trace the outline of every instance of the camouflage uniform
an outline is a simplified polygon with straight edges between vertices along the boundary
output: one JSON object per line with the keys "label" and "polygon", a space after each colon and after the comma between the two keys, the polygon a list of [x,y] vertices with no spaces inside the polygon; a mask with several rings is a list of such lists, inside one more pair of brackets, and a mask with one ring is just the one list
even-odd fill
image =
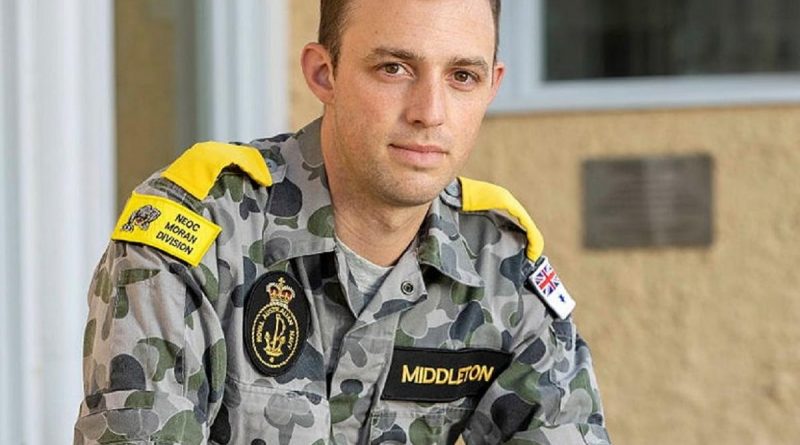
{"label": "camouflage uniform", "polygon": [[[165,197],[217,223],[223,230],[196,268],[158,250],[135,243],[112,241],[96,270],[88,298],[90,312],[84,338],[84,398],[75,430],[75,444],[354,444],[369,443],[452,444],[461,434],[466,444],[609,444],[589,350],[569,318],[562,320],[554,316],[524,282],[535,266],[525,257],[526,234],[506,216],[496,212],[461,212],[461,188],[456,180],[433,203],[414,244],[403,254],[372,300],[359,313],[350,308],[348,273],[335,247],[332,210],[319,144],[319,121],[296,134],[251,142],[266,160],[274,185],[261,187],[237,168],[223,170],[205,199],[199,200],[157,173],[136,190],[141,194]],[[263,274],[278,271],[296,279],[309,308],[305,343],[291,366],[272,376],[259,372],[245,352],[245,306],[249,290]],[[389,400],[381,395],[388,386],[389,365],[403,351],[426,358],[439,351],[479,351],[507,352],[508,364],[478,394],[447,401]]]}

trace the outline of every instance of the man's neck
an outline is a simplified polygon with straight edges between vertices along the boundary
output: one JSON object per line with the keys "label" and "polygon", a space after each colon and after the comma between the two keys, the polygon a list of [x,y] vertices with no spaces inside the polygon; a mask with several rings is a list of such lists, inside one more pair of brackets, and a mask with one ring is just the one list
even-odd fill
{"label": "man's neck", "polygon": [[334,225],[337,237],[352,250],[371,262],[381,266],[389,266],[395,263],[411,243],[415,237],[425,217],[429,206],[398,208],[380,204],[367,202],[363,199],[352,199],[337,192],[343,192],[332,187],[331,191],[334,211]]}
{"label": "man's neck", "polygon": [[377,265],[388,266],[395,264],[414,239],[419,230],[430,207],[430,202],[417,205],[406,205],[390,202],[386,198],[373,193],[366,187],[352,182],[351,176],[342,165],[333,147],[325,145],[335,143],[334,129],[331,127],[333,116],[325,115],[322,123],[320,144],[325,164],[328,186],[333,207],[335,233],[339,240],[360,256]]}

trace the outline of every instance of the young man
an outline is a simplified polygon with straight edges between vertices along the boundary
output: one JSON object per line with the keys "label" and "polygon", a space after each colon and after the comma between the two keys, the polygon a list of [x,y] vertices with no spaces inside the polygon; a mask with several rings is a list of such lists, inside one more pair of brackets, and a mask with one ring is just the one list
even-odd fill
{"label": "young man", "polygon": [[322,118],[293,135],[257,140],[247,146],[201,143],[138,188],[124,210],[90,290],[84,357],[86,396],[76,425],[75,444],[279,444],[454,443],[460,435],[466,443],[608,444],[603,414],[588,348],[576,332],[569,314],[574,304],[542,253],[542,237],[518,202],[499,186],[455,177],[473,148],[482,118],[503,77],[504,66],[495,60],[498,0],[323,0],[320,42],[305,46],[301,62],[309,88],[325,106]]}

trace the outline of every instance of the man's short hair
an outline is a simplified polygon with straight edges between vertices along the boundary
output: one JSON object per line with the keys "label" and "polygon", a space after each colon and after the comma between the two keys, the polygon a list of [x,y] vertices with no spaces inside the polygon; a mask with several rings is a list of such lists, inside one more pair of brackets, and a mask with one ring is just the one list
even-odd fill
{"label": "man's short hair", "polygon": [[[320,0],[320,18],[318,34],[318,42],[321,44],[330,52],[333,62],[335,68],[338,62],[341,46],[341,40],[343,32],[346,26],[349,15],[352,0]],[[495,31],[495,39],[494,58],[496,62],[499,41],[499,21],[501,6],[501,0],[488,0],[491,6]]]}

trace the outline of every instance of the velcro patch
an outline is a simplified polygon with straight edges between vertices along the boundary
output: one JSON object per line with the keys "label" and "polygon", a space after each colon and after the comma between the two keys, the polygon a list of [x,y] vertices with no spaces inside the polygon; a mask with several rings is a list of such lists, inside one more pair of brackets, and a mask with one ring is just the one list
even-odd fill
{"label": "velcro patch", "polygon": [[139,194],[134,193],[127,203],[111,237],[115,240],[139,243],[153,247],[188,263],[193,266],[197,266],[220,232],[220,227],[196,213],[166,198]]}
{"label": "velcro patch", "polygon": [[562,283],[556,272],[550,264],[548,258],[543,256],[537,265],[533,273],[529,276],[528,281],[533,289],[541,298],[545,303],[551,309],[562,319],[566,319],[574,309],[576,304]]}
{"label": "velcro patch", "polygon": [[387,400],[423,402],[449,402],[465,397],[482,395],[500,373],[508,367],[512,355],[506,352],[487,349],[471,349],[449,350],[421,348],[396,347],[394,351],[390,371],[381,398]]}

